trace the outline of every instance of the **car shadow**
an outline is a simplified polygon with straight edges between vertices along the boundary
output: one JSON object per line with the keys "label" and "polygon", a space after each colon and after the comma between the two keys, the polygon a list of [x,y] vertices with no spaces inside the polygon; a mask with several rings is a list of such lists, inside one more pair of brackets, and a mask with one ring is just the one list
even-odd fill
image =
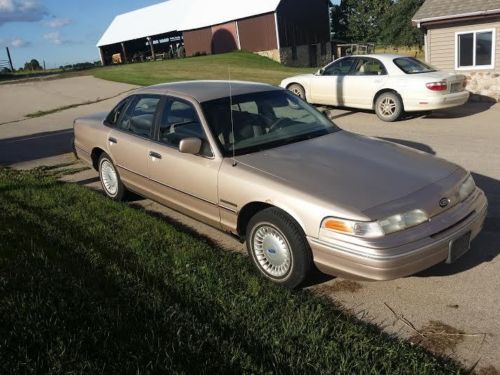
{"label": "car shadow", "polygon": [[29,135],[4,139],[0,139],[0,164],[5,165],[24,162],[46,158],[64,154],[72,152],[73,128],[64,130],[49,132],[45,132]]}
{"label": "car shadow", "polygon": [[[461,106],[452,108],[432,111],[425,111],[404,113],[398,121],[398,122],[407,121],[419,118],[426,120],[452,119],[463,118],[479,114],[488,110],[496,103],[484,101],[485,102],[469,102]],[[374,110],[356,109],[340,106],[329,106],[329,119],[334,120],[356,114],[357,113],[363,113],[376,115]],[[347,111],[348,112],[335,115],[332,111],[337,110]]]}
{"label": "car shadow", "polygon": [[[485,193],[488,199],[490,209],[482,231],[472,243],[470,251],[452,264],[446,264],[442,263],[428,269],[416,275],[417,277],[446,276],[463,272],[476,267],[481,264],[491,262],[500,255],[500,181],[487,176],[472,172],[472,175],[477,184]],[[434,155],[436,154],[432,147],[421,143],[405,140],[386,138],[379,139],[395,143]]]}

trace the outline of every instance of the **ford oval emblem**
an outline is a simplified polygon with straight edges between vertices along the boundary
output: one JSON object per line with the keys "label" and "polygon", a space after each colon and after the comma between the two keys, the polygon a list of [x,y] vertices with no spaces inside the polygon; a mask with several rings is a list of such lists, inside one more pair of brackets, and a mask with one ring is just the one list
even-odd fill
{"label": "ford oval emblem", "polygon": [[439,206],[442,208],[446,208],[450,203],[451,202],[449,198],[442,198],[439,202]]}

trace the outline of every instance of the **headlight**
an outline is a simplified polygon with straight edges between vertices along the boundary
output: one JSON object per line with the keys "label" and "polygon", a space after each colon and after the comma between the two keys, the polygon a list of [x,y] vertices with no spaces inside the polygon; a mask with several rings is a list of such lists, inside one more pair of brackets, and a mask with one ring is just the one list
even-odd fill
{"label": "headlight", "polygon": [[374,222],[359,222],[335,218],[327,218],[322,222],[320,232],[320,239],[327,240],[333,236],[335,232],[348,235],[365,238],[377,238],[389,234],[404,230],[421,224],[429,220],[428,216],[424,211],[417,209],[401,214],[394,215]]}
{"label": "headlight", "polygon": [[476,188],[476,185],[474,180],[472,176],[470,174],[467,179],[465,181],[461,186],[459,190],[459,195],[460,201],[464,201],[466,199],[473,193]]}

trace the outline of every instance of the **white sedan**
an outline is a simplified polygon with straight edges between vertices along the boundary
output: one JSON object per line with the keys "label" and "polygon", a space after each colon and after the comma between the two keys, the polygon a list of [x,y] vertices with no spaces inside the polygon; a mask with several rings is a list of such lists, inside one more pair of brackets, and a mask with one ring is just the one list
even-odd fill
{"label": "white sedan", "polygon": [[314,74],[308,74],[291,77],[282,81],[281,87],[285,88],[311,103],[321,105],[338,106],[374,110],[380,119],[384,121],[397,121],[404,112],[422,112],[459,106],[467,102],[469,97],[469,92],[465,90],[466,82],[466,76],[439,71],[414,58],[395,55],[372,55],[348,56],[336,60]]}

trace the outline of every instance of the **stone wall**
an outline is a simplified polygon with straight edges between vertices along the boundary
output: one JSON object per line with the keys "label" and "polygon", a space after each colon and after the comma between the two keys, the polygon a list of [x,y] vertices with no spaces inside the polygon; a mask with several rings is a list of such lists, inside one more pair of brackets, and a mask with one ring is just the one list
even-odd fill
{"label": "stone wall", "polygon": [[466,89],[472,93],[471,100],[474,101],[491,101],[500,102],[500,74],[492,72],[470,72],[464,74],[467,76],[468,82]]}
{"label": "stone wall", "polygon": [[[330,42],[314,44],[316,53],[316,57],[311,58],[310,54],[312,49],[310,45],[303,45],[295,47],[285,47],[280,49],[280,60],[282,64],[293,67],[311,67],[311,61],[315,62],[314,67],[321,67],[329,63],[333,60],[332,50],[332,46]],[[294,54],[294,48],[296,52]]]}
{"label": "stone wall", "polygon": [[256,52],[256,54],[266,57],[275,61],[281,63],[280,51],[277,49],[273,49],[275,50],[264,51]]}

